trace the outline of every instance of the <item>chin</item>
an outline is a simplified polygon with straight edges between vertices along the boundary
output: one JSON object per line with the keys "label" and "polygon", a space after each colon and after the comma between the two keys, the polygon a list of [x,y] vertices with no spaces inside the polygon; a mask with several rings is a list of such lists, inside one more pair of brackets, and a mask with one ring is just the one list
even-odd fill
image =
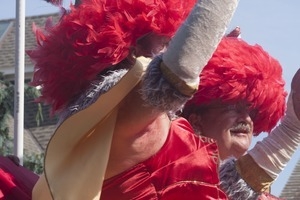
{"label": "chin", "polygon": [[238,158],[244,155],[245,155],[248,150],[250,145],[248,146],[246,146],[235,148],[236,149],[235,154],[234,154],[236,158]]}

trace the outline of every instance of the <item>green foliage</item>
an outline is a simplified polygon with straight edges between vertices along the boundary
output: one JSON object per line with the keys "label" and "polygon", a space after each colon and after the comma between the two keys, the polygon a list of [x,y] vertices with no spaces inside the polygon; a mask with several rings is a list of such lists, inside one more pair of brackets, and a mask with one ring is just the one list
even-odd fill
{"label": "green foliage", "polygon": [[37,174],[42,174],[43,170],[43,168],[44,154],[32,154],[30,155],[25,153],[24,158],[23,166],[32,171],[36,173]]}
{"label": "green foliage", "polygon": [[[30,85],[25,84],[24,93],[25,93],[24,98],[27,99],[34,99],[38,97],[39,95],[40,97],[40,91],[38,90],[34,87],[28,86]],[[40,125],[41,121],[45,120],[43,119],[43,115],[42,106],[40,103],[37,103],[37,112],[35,118],[37,125],[38,126]]]}
{"label": "green foliage", "polygon": [[13,151],[13,143],[11,138],[7,136],[7,138],[5,134],[3,137],[1,133],[0,140],[0,155],[8,155],[12,153]]}
{"label": "green foliage", "polygon": [[[11,83],[5,80],[2,73],[0,73],[0,155],[6,156],[7,155],[11,155],[13,152],[13,141],[11,137],[9,137],[9,128],[7,122],[8,116],[13,113],[14,103],[14,85]],[[43,170],[43,162],[44,154],[34,154],[30,155],[25,152],[24,155],[24,160],[23,165],[30,170],[38,174],[41,174]],[[24,99],[34,99],[40,95],[39,91],[35,88],[25,84],[24,93]],[[41,120],[43,120],[42,109],[41,105],[38,103],[38,111],[36,115],[36,119],[38,126]]]}
{"label": "green foliage", "polygon": [[10,113],[12,109],[11,99],[10,92],[11,84],[10,86],[9,82],[3,80],[3,76],[0,72],[0,154],[3,155],[7,154],[7,153],[11,152],[12,148],[12,144],[8,134],[9,130],[7,124],[7,120]]}

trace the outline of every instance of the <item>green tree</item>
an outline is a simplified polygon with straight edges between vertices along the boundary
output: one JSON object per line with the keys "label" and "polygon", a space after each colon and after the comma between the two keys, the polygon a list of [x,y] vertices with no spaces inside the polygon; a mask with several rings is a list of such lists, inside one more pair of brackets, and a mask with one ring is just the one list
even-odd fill
{"label": "green tree", "polygon": [[0,73],[0,154],[2,155],[6,155],[12,152],[12,142],[10,137],[9,136],[9,129],[7,123],[8,116],[10,115],[13,108],[11,96],[12,85],[8,82],[4,80],[3,75],[4,74]]}
{"label": "green tree", "polygon": [[[9,115],[13,115],[14,101],[14,85],[10,82],[5,80],[3,75],[4,74],[0,73],[0,155],[4,156],[13,154],[13,139],[9,135],[9,128],[7,122]],[[40,174],[43,169],[43,160],[44,154],[29,154],[25,152],[24,155],[24,166],[36,173]],[[25,99],[30,99],[35,98],[39,96],[39,92],[36,88],[32,87],[25,83],[24,93]],[[39,125],[41,120],[43,120],[41,105],[37,103],[38,109],[36,116],[37,125]]]}

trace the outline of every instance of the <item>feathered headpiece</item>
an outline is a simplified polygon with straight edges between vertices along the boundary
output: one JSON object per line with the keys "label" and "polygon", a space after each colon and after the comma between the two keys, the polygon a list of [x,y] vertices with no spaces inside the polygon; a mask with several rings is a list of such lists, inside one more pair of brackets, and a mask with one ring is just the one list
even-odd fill
{"label": "feathered headpiece", "polygon": [[48,27],[44,31],[37,29],[35,31],[38,45],[36,49],[27,52],[35,64],[35,71],[32,83],[35,86],[42,86],[42,88],[40,100],[52,105],[53,111],[61,110],[66,104],[85,89],[98,73],[112,65],[118,64],[129,55],[130,48],[136,45],[137,40],[150,33],[163,36],[172,37],[179,26],[186,17],[195,3],[195,0],[133,0],[129,1],[105,0],[83,0],[78,7],[71,6],[71,11],[62,16],[61,20],[56,26]]}
{"label": "feathered headpiece", "polygon": [[285,99],[287,94],[284,89],[285,82],[282,77],[282,69],[280,63],[272,57],[258,45],[250,45],[240,39],[232,37],[224,37],[210,60],[200,75],[200,83],[198,92],[194,96],[186,105],[186,109],[195,106],[207,105],[213,101],[220,100],[224,103],[236,103],[239,101],[245,101],[251,104],[251,109],[255,109],[258,113],[254,121],[254,134],[257,135],[264,131],[269,132],[277,123],[280,118],[284,115],[285,109]]}

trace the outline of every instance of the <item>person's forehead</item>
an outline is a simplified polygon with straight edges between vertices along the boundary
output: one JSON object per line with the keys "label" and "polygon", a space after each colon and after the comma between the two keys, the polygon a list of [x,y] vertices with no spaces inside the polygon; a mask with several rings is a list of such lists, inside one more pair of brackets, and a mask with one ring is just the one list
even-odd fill
{"label": "person's forehead", "polygon": [[215,101],[211,103],[206,105],[205,107],[210,108],[214,108],[231,107],[250,107],[251,105],[252,104],[244,100],[239,100],[237,101],[227,102],[219,101]]}

